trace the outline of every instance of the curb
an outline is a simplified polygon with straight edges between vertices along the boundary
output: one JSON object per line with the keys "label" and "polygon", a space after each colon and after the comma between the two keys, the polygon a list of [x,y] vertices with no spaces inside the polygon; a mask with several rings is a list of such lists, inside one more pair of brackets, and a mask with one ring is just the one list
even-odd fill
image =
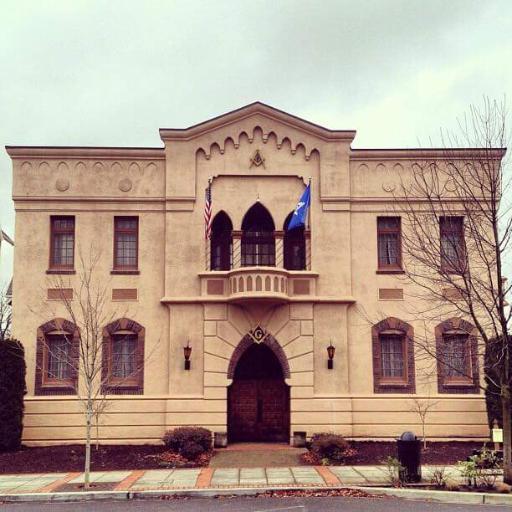
{"label": "curb", "polygon": [[412,500],[434,501],[444,503],[512,505],[512,495],[483,493],[443,491],[373,487],[340,485],[338,486],[307,486],[255,487],[184,489],[172,489],[164,490],[160,489],[139,491],[102,491],[55,493],[0,494],[0,503],[27,502],[72,502],[103,501],[107,500],[118,501],[153,499],[170,496],[194,498],[211,498],[219,496],[253,496],[270,491],[324,491],[346,489],[357,489],[371,494],[391,496],[403,499]]}

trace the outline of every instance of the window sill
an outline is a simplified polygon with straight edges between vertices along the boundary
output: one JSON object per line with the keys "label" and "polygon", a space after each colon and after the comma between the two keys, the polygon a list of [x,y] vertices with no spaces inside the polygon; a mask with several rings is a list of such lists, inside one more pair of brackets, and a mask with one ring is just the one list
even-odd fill
{"label": "window sill", "polygon": [[140,274],[140,270],[134,269],[124,269],[126,270],[120,269],[114,269],[110,271],[111,275],[138,275]]}
{"label": "window sill", "polygon": [[378,269],[377,271],[376,269],[376,274],[405,274],[405,271],[401,269]]}
{"label": "window sill", "polygon": [[410,386],[411,385],[407,382],[403,381],[380,381],[378,384],[379,387],[399,387],[406,388]]}
{"label": "window sill", "polygon": [[458,381],[445,381],[442,383],[443,387],[454,388],[458,388],[462,387],[466,388],[470,388],[474,387],[474,382],[470,380],[462,380]]}
{"label": "window sill", "polygon": [[48,269],[47,271],[46,269],[46,274],[51,275],[73,275],[77,272],[73,269]]}

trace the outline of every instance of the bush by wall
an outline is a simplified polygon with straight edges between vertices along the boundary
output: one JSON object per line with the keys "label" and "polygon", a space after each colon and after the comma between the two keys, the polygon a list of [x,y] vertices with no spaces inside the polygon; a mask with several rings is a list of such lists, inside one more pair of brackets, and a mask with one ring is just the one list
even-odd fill
{"label": "bush by wall", "polygon": [[175,429],[167,431],[163,438],[164,443],[169,450],[182,456],[189,460],[194,460],[201,455],[207,452],[211,449],[212,441],[212,431],[201,427],[179,427]]}
{"label": "bush by wall", "polygon": [[0,452],[7,451],[13,451],[19,449],[21,445],[21,438],[23,426],[23,417],[24,405],[23,398],[26,392],[25,381],[26,368],[24,356],[24,349],[21,343],[17,340],[7,339],[0,342]]}
{"label": "bush by wall", "polygon": [[352,457],[356,455],[356,451],[344,437],[338,434],[330,433],[317,433],[312,436],[310,448],[311,452],[321,461],[326,460],[330,463],[341,464],[345,462]]}

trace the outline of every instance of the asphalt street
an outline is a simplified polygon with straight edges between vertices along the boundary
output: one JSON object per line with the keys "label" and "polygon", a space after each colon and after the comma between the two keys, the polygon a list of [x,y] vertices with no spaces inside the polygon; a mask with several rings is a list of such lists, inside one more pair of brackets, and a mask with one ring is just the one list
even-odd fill
{"label": "asphalt street", "polygon": [[507,508],[502,506],[454,504],[442,504],[386,498],[374,499],[334,497],[317,497],[313,498],[230,498],[216,499],[210,498],[169,500],[165,501],[155,500],[81,503],[19,504],[0,504],[0,512],[83,512],[87,511],[102,512],[171,512],[175,511],[184,512],[295,512],[452,512],[504,512]]}

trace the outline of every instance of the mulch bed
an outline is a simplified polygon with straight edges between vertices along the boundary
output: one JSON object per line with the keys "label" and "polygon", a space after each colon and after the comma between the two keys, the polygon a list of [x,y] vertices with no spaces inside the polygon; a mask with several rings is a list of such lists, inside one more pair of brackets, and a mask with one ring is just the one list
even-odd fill
{"label": "mulch bed", "polygon": [[[482,448],[482,442],[450,441],[448,442],[427,442],[427,449],[422,451],[421,458],[422,464],[431,464],[435,465],[454,464],[460,460],[464,460],[471,454],[473,450]],[[351,465],[372,465],[381,463],[389,456],[396,457],[397,453],[396,442],[382,442],[360,441],[353,441],[352,445],[357,451],[357,455],[349,461]]]}
{"label": "mulch bed", "polygon": [[[45,447],[24,447],[17,452],[5,453],[0,453],[0,474],[46,472],[83,472],[84,458],[84,447],[79,445],[60,445]],[[93,471],[149,469],[163,469],[156,458],[150,457],[164,452],[164,446],[146,445],[104,445],[97,450],[93,446],[91,467]],[[422,463],[427,464],[453,464],[460,460],[465,460],[472,450],[481,448],[482,442],[464,442],[452,441],[450,442],[430,442],[426,451],[422,453]],[[358,453],[349,464],[356,465],[368,465],[379,464],[388,456],[396,456],[396,442],[369,442],[357,441],[353,443]]]}

